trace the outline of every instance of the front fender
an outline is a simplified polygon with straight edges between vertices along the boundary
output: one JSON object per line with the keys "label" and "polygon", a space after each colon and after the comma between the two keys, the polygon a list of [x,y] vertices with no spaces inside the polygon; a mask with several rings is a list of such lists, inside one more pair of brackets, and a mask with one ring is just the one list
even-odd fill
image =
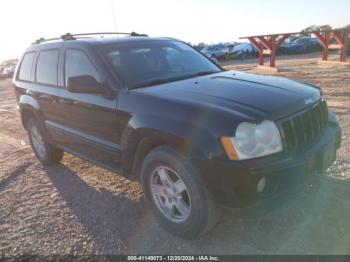
{"label": "front fender", "polygon": [[222,149],[217,139],[209,131],[204,125],[201,126],[195,123],[178,119],[171,119],[156,115],[149,115],[139,114],[132,117],[123,132],[121,142],[123,163],[125,163],[127,168],[131,165],[133,157],[136,151],[139,142],[144,138],[148,138],[153,139],[159,142],[164,143],[178,147],[188,153],[195,152],[199,154],[206,159],[209,159],[222,154]]}

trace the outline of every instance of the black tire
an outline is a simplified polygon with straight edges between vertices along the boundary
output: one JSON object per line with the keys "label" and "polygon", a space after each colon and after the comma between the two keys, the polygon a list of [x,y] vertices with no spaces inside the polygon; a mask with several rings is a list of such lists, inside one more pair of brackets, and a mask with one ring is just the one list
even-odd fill
{"label": "black tire", "polygon": [[[33,150],[36,156],[42,164],[47,166],[57,164],[61,161],[64,153],[61,149],[55,147],[48,142],[47,136],[40,125],[38,121],[34,118],[30,118],[27,123],[27,129],[29,137],[30,142]],[[34,127],[39,132],[41,136],[43,141],[43,145],[45,150],[43,152],[45,153],[39,153],[35,146],[34,145],[33,137]]]}
{"label": "black tire", "polygon": [[[212,197],[205,182],[196,168],[190,159],[184,157],[174,149],[168,146],[159,146],[150,152],[143,161],[141,169],[141,177],[140,177],[146,200],[152,209],[161,225],[170,232],[184,238],[196,238],[204,234],[216,224],[221,215],[221,209],[213,202]],[[183,222],[173,222],[164,215],[157,206],[151,191],[151,178],[154,171],[160,166],[163,167],[167,167],[175,171],[182,180],[185,185],[188,192],[191,208],[188,216]]]}

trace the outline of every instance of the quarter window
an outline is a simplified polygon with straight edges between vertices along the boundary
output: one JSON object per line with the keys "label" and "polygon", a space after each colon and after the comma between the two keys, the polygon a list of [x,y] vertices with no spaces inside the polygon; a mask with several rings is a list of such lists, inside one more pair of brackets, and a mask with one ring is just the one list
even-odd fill
{"label": "quarter window", "polygon": [[59,50],[46,50],[40,52],[37,64],[36,73],[36,79],[38,83],[40,83],[52,85],[57,85],[58,78],[57,74],[58,66]]}
{"label": "quarter window", "polygon": [[20,79],[18,80],[29,81],[31,80],[31,71],[35,54],[34,52],[30,52],[30,53],[25,54],[22,60],[18,77]]}
{"label": "quarter window", "polygon": [[88,75],[93,77],[97,80],[99,80],[99,76],[98,72],[87,56],[83,51],[77,50],[72,50],[68,50],[66,51],[65,66],[65,82],[67,87],[69,77]]}

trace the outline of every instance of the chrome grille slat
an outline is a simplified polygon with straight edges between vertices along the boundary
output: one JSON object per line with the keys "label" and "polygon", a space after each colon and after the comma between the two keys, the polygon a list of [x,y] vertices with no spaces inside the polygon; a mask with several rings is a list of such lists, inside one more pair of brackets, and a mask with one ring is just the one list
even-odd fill
{"label": "chrome grille slat", "polygon": [[308,142],[314,139],[315,135],[314,127],[315,129],[314,122],[314,117],[312,113],[313,111],[313,109],[312,109],[308,111],[307,110],[306,115],[307,123],[309,136],[309,140]]}
{"label": "chrome grille slat", "polygon": [[320,109],[319,107],[315,107],[314,112],[315,110],[316,119],[315,117],[316,131],[318,135],[322,129],[322,127],[320,119],[322,118],[321,114]]}
{"label": "chrome grille slat", "polygon": [[315,140],[323,131],[326,128],[328,120],[328,111],[326,103],[322,101],[310,108],[300,113],[282,121],[282,126],[286,141],[286,151],[293,151],[301,149],[307,146]]}
{"label": "chrome grille slat", "polygon": [[294,142],[293,148],[296,147],[298,147],[298,137],[296,135],[296,131],[294,121],[294,119],[291,119],[290,123],[291,123],[292,128],[294,136],[295,144]]}
{"label": "chrome grille slat", "polygon": [[298,119],[300,119],[301,123],[300,127],[299,132],[301,132],[304,139],[303,141],[305,145],[306,143],[307,145],[308,139],[308,134],[305,122],[306,122],[305,120],[305,116],[301,115]]}

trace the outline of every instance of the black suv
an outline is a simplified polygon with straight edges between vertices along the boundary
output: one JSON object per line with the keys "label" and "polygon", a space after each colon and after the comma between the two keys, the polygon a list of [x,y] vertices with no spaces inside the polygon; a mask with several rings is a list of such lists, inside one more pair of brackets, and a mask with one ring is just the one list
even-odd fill
{"label": "black suv", "polygon": [[46,41],[41,39],[28,48],[21,59],[14,77],[14,85],[23,125],[28,132],[32,147],[39,160],[45,165],[57,164],[62,158],[63,152],[68,152],[131,179],[139,179],[143,187],[145,198],[163,226],[172,232],[184,237],[194,237],[203,234],[219,220],[221,206],[240,207],[258,203],[262,199],[270,199],[291,187],[290,179],[326,169],[334,162],[341,140],[341,129],[333,113],[329,112],[321,90],[315,86],[278,77],[262,76],[225,70],[184,42],[168,38],[153,38],[135,34],[119,37],[84,37],[66,34],[61,39]]}

